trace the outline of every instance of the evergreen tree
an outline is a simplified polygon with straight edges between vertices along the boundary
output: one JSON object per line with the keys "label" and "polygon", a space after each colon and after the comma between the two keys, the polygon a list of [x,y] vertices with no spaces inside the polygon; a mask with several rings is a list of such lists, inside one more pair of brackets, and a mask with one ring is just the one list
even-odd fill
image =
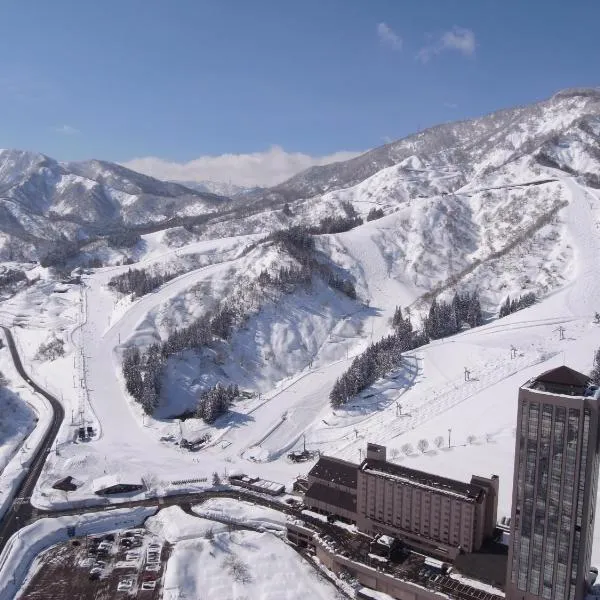
{"label": "evergreen tree", "polygon": [[592,381],[595,385],[600,385],[600,349],[599,347],[595,354],[594,363],[592,371],[590,374]]}

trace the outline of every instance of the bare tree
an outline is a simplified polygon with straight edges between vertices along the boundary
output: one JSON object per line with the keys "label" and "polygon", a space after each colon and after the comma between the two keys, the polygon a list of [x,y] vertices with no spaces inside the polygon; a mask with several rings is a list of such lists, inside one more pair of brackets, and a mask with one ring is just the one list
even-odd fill
{"label": "bare tree", "polygon": [[390,452],[390,455],[393,461],[394,460],[398,459],[400,452],[397,448],[392,448]]}
{"label": "bare tree", "polygon": [[428,450],[429,446],[428,440],[424,439],[420,439],[417,444],[417,448],[423,453],[424,453]]}
{"label": "bare tree", "polygon": [[437,436],[434,440],[434,444],[438,449],[442,447],[444,444],[444,440],[443,436]]}
{"label": "bare tree", "polygon": [[466,440],[469,445],[472,445],[476,440],[476,436],[472,434],[471,434],[467,436]]}
{"label": "bare tree", "polygon": [[403,445],[401,449],[404,454],[408,456],[408,455],[412,454],[413,450],[413,448],[411,444],[409,443],[407,443]]}
{"label": "bare tree", "polygon": [[234,580],[240,583],[247,584],[252,581],[252,577],[249,568],[244,562],[234,555],[230,555],[224,560],[223,566],[228,569]]}

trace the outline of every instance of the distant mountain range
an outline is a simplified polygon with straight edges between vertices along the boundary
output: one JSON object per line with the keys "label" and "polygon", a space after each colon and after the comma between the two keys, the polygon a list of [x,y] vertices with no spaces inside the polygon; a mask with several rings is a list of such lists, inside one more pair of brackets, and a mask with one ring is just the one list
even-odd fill
{"label": "distant mountain range", "polygon": [[[600,187],[600,90],[576,89],[560,92],[548,100],[531,105],[499,111],[480,118],[437,126],[375,149],[348,161],[313,167],[272,188],[247,190],[234,185],[210,182],[184,183],[163,182],[112,163],[98,160],[62,163],[40,154],[15,150],[0,150],[0,257],[4,260],[37,260],[67,242],[80,248],[101,238],[111,245],[115,234],[140,234],[168,228],[173,239],[179,235],[198,238],[271,231],[299,224],[317,225],[323,218],[346,214],[349,206],[363,217],[374,207],[387,214],[412,202],[422,202],[422,211],[438,210],[445,229],[435,232],[418,230],[419,214],[415,213],[412,233],[435,250],[437,243],[447,252],[465,252],[454,232],[461,230],[461,239],[483,250],[496,247],[482,219],[490,218],[492,208],[480,198],[473,200],[479,190],[488,190],[498,204],[512,207],[494,215],[494,229],[503,230],[502,241],[509,241],[515,224],[507,220],[519,204],[534,218],[556,209],[556,202],[549,202],[546,192],[537,198],[522,186],[535,185],[552,178],[551,169],[576,177],[582,185]],[[506,190],[502,199],[494,190]],[[470,195],[468,204],[460,194]],[[448,250],[448,243],[460,245]]]}
{"label": "distant mountain range", "polygon": [[248,187],[240,186],[229,182],[207,181],[194,182],[190,181],[179,181],[175,182],[199,192],[209,193],[230,198],[240,195],[246,194],[250,192],[258,192],[263,188],[255,187]]}

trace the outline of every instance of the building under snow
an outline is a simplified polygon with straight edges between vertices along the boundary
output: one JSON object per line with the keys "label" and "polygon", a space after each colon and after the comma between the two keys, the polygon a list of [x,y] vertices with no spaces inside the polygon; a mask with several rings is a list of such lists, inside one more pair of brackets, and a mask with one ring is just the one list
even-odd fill
{"label": "building under snow", "polygon": [[485,477],[475,476],[467,483],[400,466],[386,460],[386,447],[368,443],[366,458],[360,465],[325,456],[320,459],[308,474],[309,487],[305,497],[305,505],[313,510],[338,517],[356,524],[359,530],[370,535],[383,534],[401,538],[406,544],[429,554],[453,561],[459,553],[478,551],[486,539],[493,535],[496,524],[499,480],[497,476]]}
{"label": "building under snow", "polygon": [[93,481],[92,488],[96,495],[110,495],[137,492],[143,490],[145,486],[142,480],[136,477],[128,476],[126,480],[121,475],[107,475]]}

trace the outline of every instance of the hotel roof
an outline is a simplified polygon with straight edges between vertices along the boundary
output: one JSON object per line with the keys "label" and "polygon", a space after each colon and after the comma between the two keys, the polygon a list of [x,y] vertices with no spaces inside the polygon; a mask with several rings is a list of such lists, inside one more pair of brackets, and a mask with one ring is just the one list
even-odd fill
{"label": "hotel roof", "polygon": [[316,464],[313,466],[308,475],[324,481],[335,483],[347,487],[356,489],[357,485],[357,475],[358,465],[354,463],[331,457],[325,456],[321,456]]}
{"label": "hotel roof", "polygon": [[554,369],[549,370],[530,380],[524,387],[535,390],[540,391],[563,395],[578,396],[593,395],[589,393],[590,387],[591,379],[587,376],[566,366],[561,366]]}
{"label": "hotel roof", "polygon": [[403,481],[411,485],[421,487],[439,493],[463,498],[472,501],[476,501],[484,491],[484,488],[474,483],[467,483],[412,469],[391,463],[370,459],[365,459],[360,467],[362,471],[380,475],[390,480]]}

